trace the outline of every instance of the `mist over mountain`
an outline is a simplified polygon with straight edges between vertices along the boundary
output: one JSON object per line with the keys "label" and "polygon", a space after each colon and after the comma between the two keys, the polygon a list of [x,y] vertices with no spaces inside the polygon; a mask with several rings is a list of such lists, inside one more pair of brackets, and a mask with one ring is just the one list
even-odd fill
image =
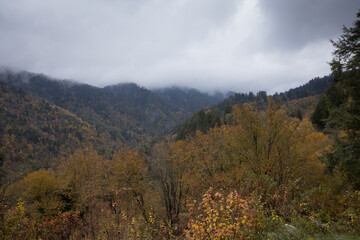
{"label": "mist over mountain", "polygon": [[151,137],[163,135],[169,133],[187,117],[190,117],[193,113],[202,109],[206,109],[222,100],[225,96],[219,92],[214,95],[201,92],[195,89],[173,88],[159,89],[151,91],[139,86],[134,83],[125,83],[108,86],[101,88],[68,80],[62,80],[54,79],[43,74],[29,73],[31,72],[13,70],[3,67],[0,72],[0,81],[5,84],[11,85],[59,107],[65,109],[74,114],[100,131],[109,134],[113,139],[127,144],[144,143],[148,141]]}
{"label": "mist over mountain", "polygon": [[188,113],[193,113],[199,110],[203,109],[207,109],[228,97],[231,93],[229,92],[226,94],[219,92],[210,93],[204,92],[200,92],[199,90],[192,88],[171,87],[167,88],[156,89],[152,90],[155,94],[171,102],[177,106],[183,109]]}
{"label": "mist over mountain", "polygon": [[[107,135],[114,141],[129,145],[144,144],[154,137],[173,133],[178,125],[186,119],[198,119],[192,115],[201,110],[200,118],[210,118],[204,122],[211,122],[203,129],[207,129],[221,123],[218,115],[230,112],[233,105],[256,101],[258,105],[266,105],[267,99],[267,94],[264,90],[257,93],[234,93],[230,92],[226,94],[218,92],[212,94],[200,91],[196,89],[175,87],[149,90],[134,83],[122,83],[101,88],[68,80],[62,80],[54,79],[43,74],[30,73],[25,71],[17,71],[2,67],[0,74],[0,80],[3,84],[10,85],[27,93],[37,98],[42,99],[60,108],[68,111],[89,124],[98,131]],[[309,83],[282,93],[277,93],[273,95],[274,100],[284,101],[317,95],[326,91],[333,80],[332,76],[312,79]],[[217,113],[204,113],[208,109],[216,110]]]}
{"label": "mist over mountain", "polygon": [[12,73],[14,72],[6,71],[0,74],[1,81],[14,86],[48,101],[75,114],[93,126],[103,131],[110,133],[113,138],[123,141],[135,142],[144,141],[151,136],[163,134],[168,132],[184,118],[185,114],[182,109],[163,99],[157,96],[150,91],[135,84],[121,84],[100,88],[84,84],[61,80],[61,81],[52,79],[44,75],[24,72]]}

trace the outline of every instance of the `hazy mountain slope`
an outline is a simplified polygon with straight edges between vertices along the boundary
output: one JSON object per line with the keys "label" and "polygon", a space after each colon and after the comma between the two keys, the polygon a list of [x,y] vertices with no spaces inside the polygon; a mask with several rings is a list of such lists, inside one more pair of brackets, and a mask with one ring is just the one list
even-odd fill
{"label": "hazy mountain slope", "polygon": [[135,84],[120,84],[103,88],[99,88],[84,84],[75,83],[68,81],[59,81],[40,74],[35,74],[24,72],[14,73],[10,71],[4,71],[0,76],[0,81],[19,87],[24,90],[43,98],[60,107],[70,111],[100,130],[110,133],[114,139],[119,139],[125,142],[134,144],[146,141],[152,136],[157,136],[167,133],[171,130],[184,118],[184,114],[178,107],[163,99],[157,96],[150,91],[139,87]]}
{"label": "hazy mountain slope", "polygon": [[110,136],[100,132],[94,127],[67,110],[61,108],[52,104],[46,100],[28,93],[18,88],[0,82],[0,134],[1,144],[0,151],[4,158],[5,169],[24,173],[41,168],[49,167],[51,162],[52,158],[69,154],[77,149],[86,148],[94,148],[102,152],[109,150],[116,145],[115,141],[111,140]]}
{"label": "hazy mountain slope", "polygon": [[216,104],[225,98],[226,95],[219,92],[213,95],[206,93],[200,92],[199,90],[187,88],[171,87],[173,88],[168,88],[158,89],[152,90],[155,94],[169,101],[175,105],[185,110],[187,116],[191,116],[194,113],[202,109],[206,109]]}

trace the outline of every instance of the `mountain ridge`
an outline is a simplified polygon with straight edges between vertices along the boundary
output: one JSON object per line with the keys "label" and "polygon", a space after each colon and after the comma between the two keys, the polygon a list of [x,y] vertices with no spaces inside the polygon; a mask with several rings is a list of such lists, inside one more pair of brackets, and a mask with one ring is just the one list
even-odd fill
{"label": "mountain ridge", "polygon": [[[173,88],[152,91],[133,83],[122,83],[101,88],[68,80],[59,80],[40,74],[25,72],[0,71],[0,89],[2,105],[0,109],[1,121],[0,137],[4,143],[1,152],[6,156],[7,164],[11,165],[17,162],[23,162],[19,166],[29,167],[33,170],[43,167],[49,166],[52,156],[59,156],[69,154],[75,146],[81,148],[92,147],[103,153],[110,152],[123,145],[134,146],[142,146],[147,144],[155,137],[173,134],[179,129],[183,128],[183,137],[187,136],[188,128],[191,132],[199,129],[204,132],[209,128],[222,123],[220,116],[228,111],[225,104],[233,103],[238,104],[248,101],[255,100],[259,103],[266,104],[267,98],[266,92],[262,91],[255,94],[251,93],[247,94],[236,93],[216,104],[211,106],[226,95],[220,94],[213,96],[195,89]],[[293,102],[286,107],[297,117],[299,104]],[[291,95],[293,99],[296,94],[304,95],[305,86],[302,91],[288,90]],[[36,152],[45,153],[32,156],[28,148]],[[311,107],[308,102],[316,101],[317,97],[304,102]],[[280,98],[286,97],[283,93],[276,96]],[[180,125],[188,118],[185,127]],[[26,163],[29,158],[34,163]],[[315,86],[318,79],[310,85]],[[312,95],[314,91],[306,93]],[[222,110],[218,107],[225,106]]]}
{"label": "mountain ridge", "polygon": [[[90,124],[102,131],[108,132],[114,139],[119,139],[124,142],[132,142],[132,144],[149,141],[152,137],[166,134],[171,132],[185,117],[190,115],[201,108],[210,106],[215,100],[213,99],[196,108],[184,108],[179,104],[134,83],[122,83],[108,86],[101,88],[69,80],[60,80],[49,77],[43,74],[39,74],[22,71],[15,71],[8,69],[3,69],[0,72],[0,81],[18,88],[44,99],[55,105],[67,110],[73,113]],[[206,99],[207,95],[194,90],[191,90],[196,93],[198,99]]]}
{"label": "mountain ridge", "polygon": [[173,87],[155,89],[151,90],[157,95],[171,102],[177,106],[185,110],[186,113],[188,113],[187,116],[188,117],[193,113],[202,109],[207,109],[221,101],[230,94],[224,94],[220,92],[215,92],[214,94],[210,94],[206,92],[202,92],[199,90],[194,88],[190,88],[173,86]]}

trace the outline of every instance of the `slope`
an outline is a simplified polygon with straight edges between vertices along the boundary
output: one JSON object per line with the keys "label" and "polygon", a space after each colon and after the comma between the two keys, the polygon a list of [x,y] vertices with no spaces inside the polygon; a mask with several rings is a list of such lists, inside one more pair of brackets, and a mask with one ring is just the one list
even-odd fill
{"label": "slope", "polygon": [[101,131],[109,133],[114,140],[119,140],[133,145],[147,142],[151,137],[166,134],[184,118],[184,114],[181,109],[167,101],[157,96],[150,91],[140,87],[135,84],[122,84],[100,88],[68,81],[61,81],[52,79],[44,75],[25,72],[14,72],[7,70],[0,73],[0,81],[19,87],[25,91],[31,93],[47,100],[51,103],[69,111],[76,115]]}
{"label": "slope", "polygon": [[186,116],[189,117],[194,113],[202,109],[206,109],[218,103],[224,99],[227,95],[218,92],[212,95],[208,93],[201,92],[196,89],[186,88],[174,87],[169,88],[157,89],[152,90],[155,94],[169,101],[180,108],[181,108],[186,112]]}
{"label": "slope", "polygon": [[46,100],[25,92],[21,89],[0,82],[0,133],[1,143],[0,152],[4,158],[4,170],[25,174],[40,168],[46,168],[51,166],[52,159],[61,156],[65,156],[73,152],[77,149],[86,148],[94,148],[101,152],[105,153],[115,147],[116,142],[111,140],[110,136],[100,132],[92,126],[67,110],[61,108],[50,103]]}
{"label": "slope", "polygon": [[[333,81],[333,76],[326,76],[322,78],[314,78],[307,83],[301,86],[279,94],[277,93],[272,96],[268,96],[265,91],[260,91],[255,94],[251,92],[247,93],[236,93],[217,104],[206,112],[200,111],[192,115],[189,119],[184,121],[178,128],[177,139],[183,139],[190,135],[194,135],[196,131],[206,132],[211,128],[225,124],[231,124],[232,120],[231,112],[232,113],[233,106],[248,103],[255,105],[259,108],[264,109],[268,104],[268,97],[269,97],[281,107],[291,117],[296,117],[300,119],[304,117],[310,117],[311,114],[320,98],[321,94],[325,93]],[[220,119],[222,115],[222,122]]]}

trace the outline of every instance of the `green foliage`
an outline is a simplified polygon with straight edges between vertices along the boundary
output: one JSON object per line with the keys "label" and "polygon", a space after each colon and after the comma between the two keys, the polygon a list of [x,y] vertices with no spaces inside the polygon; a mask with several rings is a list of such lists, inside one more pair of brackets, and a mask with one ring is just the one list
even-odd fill
{"label": "green foliage", "polygon": [[212,128],[216,126],[220,127],[221,125],[221,119],[218,111],[216,110],[210,110],[205,112],[204,110],[200,110],[200,111],[196,113],[188,120],[186,120],[180,125],[179,130],[176,137],[177,140],[182,140],[186,138],[188,136],[194,136],[196,132],[196,131],[200,131],[204,133],[205,133]]}
{"label": "green foliage", "polygon": [[225,99],[212,108],[213,110],[217,109],[221,115],[223,115],[231,112],[233,106],[237,105],[241,105],[245,103],[254,103],[254,102],[260,107],[266,107],[267,103],[267,93],[264,91],[259,91],[256,95],[252,92],[246,93],[236,93],[233,95]]}
{"label": "green foliage", "polygon": [[320,100],[317,105],[314,111],[311,116],[311,120],[314,125],[320,130],[323,130],[326,126],[328,119],[329,115],[330,115],[329,111],[329,107],[330,103],[328,98],[325,94]]}
{"label": "green foliage", "polygon": [[360,54],[359,50],[360,46],[360,10],[357,14],[358,19],[354,22],[353,27],[348,28],[346,27],[343,28],[343,33],[338,40],[332,42],[335,48],[333,53],[334,57],[330,64],[335,76],[335,80],[332,86],[317,107],[312,117],[313,123],[321,129],[328,125],[339,128],[345,132],[345,136],[338,137],[334,144],[331,152],[326,155],[328,168],[330,172],[337,166],[345,173],[350,184],[356,189],[360,189],[360,96]]}
{"label": "green foliage", "polygon": [[[332,148],[332,151],[326,154],[327,168],[331,174],[336,167],[337,167],[346,174],[347,179],[350,184],[356,189],[360,189],[360,142],[356,136],[348,136],[341,138],[336,138]],[[358,135],[358,133],[353,133],[354,135]]]}
{"label": "green foliage", "polygon": [[313,96],[325,93],[331,85],[334,79],[334,78],[333,74],[329,76],[325,76],[321,78],[318,77],[311,80],[307,83],[299,87],[292,89],[289,90],[283,93],[278,94],[278,93],[274,94],[274,100],[279,101],[291,100],[295,99],[299,99],[311,96]]}

